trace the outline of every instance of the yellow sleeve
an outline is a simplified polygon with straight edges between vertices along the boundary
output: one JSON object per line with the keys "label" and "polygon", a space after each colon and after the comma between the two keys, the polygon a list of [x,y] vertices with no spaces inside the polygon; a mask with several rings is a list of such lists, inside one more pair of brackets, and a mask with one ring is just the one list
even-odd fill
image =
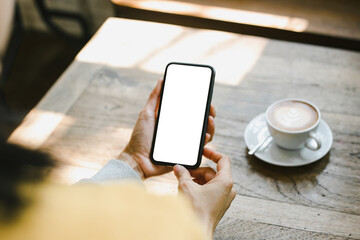
{"label": "yellow sleeve", "polygon": [[176,196],[158,196],[147,193],[142,185],[128,182],[128,183],[105,185],[84,184],[68,187],[69,186],[42,185],[31,191],[35,196],[32,203],[13,224],[0,227],[0,234],[3,240],[44,240],[84,239],[88,240],[111,239],[154,239],[158,240],[165,239],[204,239],[204,232],[200,224],[197,220],[189,203],[183,198]]}

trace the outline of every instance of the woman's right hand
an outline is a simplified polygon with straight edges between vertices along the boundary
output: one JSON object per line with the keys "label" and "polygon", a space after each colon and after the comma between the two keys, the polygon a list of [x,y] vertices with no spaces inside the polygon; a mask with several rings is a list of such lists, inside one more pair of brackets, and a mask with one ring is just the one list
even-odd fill
{"label": "woman's right hand", "polygon": [[231,174],[231,166],[229,157],[225,155],[216,152],[205,147],[204,150],[203,155],[217,164],[217,173],[211,167],[203,167],[192,170],[188,170],[182,166],[178,165],[174,166],[174,171],[179,183],[179,189],[183,194],[189,198],[193,205],[195,212],[199,219],[204,225],[206,228],[208,238],[212,239],[215,228],[237,194],[233,188],[233,182]]}

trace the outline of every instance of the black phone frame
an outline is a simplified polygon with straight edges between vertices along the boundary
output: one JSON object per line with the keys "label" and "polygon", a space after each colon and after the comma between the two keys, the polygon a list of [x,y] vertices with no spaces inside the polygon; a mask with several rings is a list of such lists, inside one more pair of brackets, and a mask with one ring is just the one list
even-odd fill
{"label": "black phone frame", "polygon": [[[206,136],[206,132],[210,110],[211,102],[212,98],[215,79],[215,70],[212,66],[208,65],[200,64],[189,63],[177,62],[171,62],[167,64],[165,69],[164,78],[162,84],[160,96],[159,105],[157,113],[157,117],[155,123],[154,131],[150,153],[150,159],[154,164],[159,165],[172,166],[177,165],[181,165],[189,169],[195,169],[200,166],[202,157],[205,140]],[[199,147],[197,162],[193,165],[188,165],[176,163],[158,161],[153,158],[153,154],[156,138],[159,118],[160,116],[164,88],[168,69],[168,67],[173,64],[190,66],[201,67],[205,67],[211,69],[211,75],[210,84],[208,92],[206,107],[204,117],[202,132]]]}

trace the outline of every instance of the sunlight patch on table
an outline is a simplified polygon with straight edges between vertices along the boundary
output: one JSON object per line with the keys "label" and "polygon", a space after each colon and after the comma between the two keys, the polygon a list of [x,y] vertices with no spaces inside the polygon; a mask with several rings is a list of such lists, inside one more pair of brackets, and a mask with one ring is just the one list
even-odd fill
{"label": "sunlight patch on table", "polygon": [[65,119],[70,124],[74,122],[74,119],[61,113],[39,110],[41,109],[34,108],[27,116],[21,126],[14,131],[9,138],[8,141],[10,143],[22,146],[31,149],[37,149],[48,139],[51,134],[59,124],[59,123]]}
{"label": "sunlight patch on table", "polygon": [[75,60],[86,62],[105,64],[110,66],[128,68],[137,66],[141,61],[145,60],[161,49],[165,47],[183,33],[184,29],[180,27],[176,26],[161,24],[155,24],[147,22],[133,21],[121,19],[109,18],[106,22],[77,56]]}
{"label": "sunlight patch on table", "polygon": [[[86,168],[99,169],[109,161],[119,155],[122,150],[124,149],[130,138],[132,131],[130,128],[116,127],[107,127],[105,126],[99,129],[93,131],[90,129],[83,129],[81,121],[80,121],[69,128],[66,126],[59,126],[52,136],[47,140],[47,144],[44,146],[46,150],[50,154],[52,158],[60,162]],[[62,129],[71,129],[65,132]]]}
{"label": "sunlight patch on table", "polygon": [[[239,85],[246,75],[253,67],[256,64],[268,42],[268,40],[264,38],[250,37],[246,36],[240,39],[238,34],[202,30],[201,32],[195,32],[187,34],[176,43],[153,56],[139,66],[140,69],[150,72],[160,74],[164,73],[164,66],[170,61],[188,62],[193,63],[208,64],[214,67],[216,71],[216,83],[228,85]],[[172,60],[169,56],[173,56]]]}
{"label": "sunlight patch on table", "polygon": [[113,67],[136,69],[140,69],[148,72],[162,75],[167,64],[172,61],[206,64],[212,65],[216,70],[216,82],[221,84],[232,85],[238,85],[253,67],[261,56],[264,49],[268,43],[268,39],[217,31],[205,30],[199,31],[194,29],[171,25],[131,20],[109,18],[106,23],[79,54],[76,60],[81,61],[107,65]]}
{"label": "sunlight patch on table", "polygon": [[56,183],[67,184],[73,184],[83,179],[89,178],[96,174],[98,170],[100,167],[95,169],[70,165],[63,165],[53,170],[49,177],[49,180]]}

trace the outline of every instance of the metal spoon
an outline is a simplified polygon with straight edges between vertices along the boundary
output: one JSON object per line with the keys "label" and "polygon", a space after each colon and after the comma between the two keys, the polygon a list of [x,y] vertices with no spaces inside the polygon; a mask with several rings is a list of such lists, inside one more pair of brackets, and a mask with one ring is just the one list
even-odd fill
{"label": "metal spoon", "polygon": [[270,141],[267,144],[271,142],[272,138],[270,135],[268,136],[262,140],[257,144],[250,150],[249,150],[248,154],[251,155],[252,155],[268,140]]}

